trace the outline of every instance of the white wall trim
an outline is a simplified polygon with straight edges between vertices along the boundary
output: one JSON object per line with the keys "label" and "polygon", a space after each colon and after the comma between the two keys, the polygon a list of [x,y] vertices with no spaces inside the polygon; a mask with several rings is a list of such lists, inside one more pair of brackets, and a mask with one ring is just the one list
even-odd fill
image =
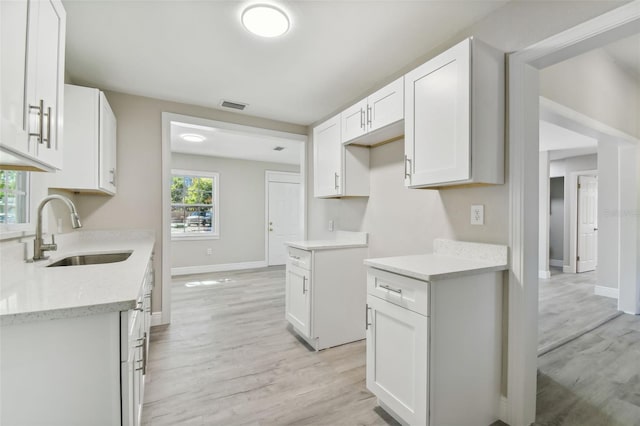
{"label": "white wall trim", "polygon": [[261,261],[235,263],[191,266],[187,267],[179,267],[171,268],[171,276],[177,276],[206,273],[219,272],[262,268],[268,266],[266,259]]}
{"label": "white wall trim", "polygon": [[551,276],[550,271],[546,270],[539,270],[538,273],[538,278],[541,279],[549,279]]}
{"label": "white wall trim", "polygon": [[150,323],[152,327],[155,326],[161,325],[163,324],[162,319],[162,312],[153,312],[151,315],[151,323]]}
{"label": "white wall trim", "polygon": [[563,273],[575,273],[575,269],[574,271],[571,265],[563,265]]}
{"label": "white wall trim", "polygon": [[604,286],[596,285],[594,289],[594,294],[599,296],[603,296],[611,298],[618,299],[619,297],[619,289],[617,288],[613,288]]}
{"label": "white wall trim", "polygon": [[502,395],[499,404],[499,419],[504,422],[506,421],[507,417],[508,405],[508,401],[507,397],[503,396]]}
{"label": "white wall trim", "polygon": [[549,260],[550,266],[557,267],[563,267],[563,260],[561,259],[551,259]]}
{"label": "white wall trim", "polygon": [[508,56],[508,92],[509,212],[509,244],[511,248],[511,257],[509,277],[508,382],[508,402],[506,423],[512,426],[527,426],[535,421],[537,376],[538,256],[538,175],[539,121],[539,75],[538,70],[635,33],[640,22],[640,0],[636,0]]}

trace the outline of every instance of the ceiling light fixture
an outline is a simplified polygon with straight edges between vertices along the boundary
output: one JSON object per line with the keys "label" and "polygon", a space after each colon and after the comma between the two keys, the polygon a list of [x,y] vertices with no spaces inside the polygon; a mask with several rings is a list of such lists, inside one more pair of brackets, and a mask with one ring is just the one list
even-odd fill
{"label": "ceiling light fixture", "polygon": [[184,140],[184,141],[198,143],[198,142],[202,142],[206,139],[202,135],[194,134],[183,134],[179,136]]}
{"label": "ceiling light fixture", "polygon": [[265,4],[256,4],[246,8],[242,13],[241,18],[242,23],[245,28],[252,33],[262,37],[277,37],[286,33],[290,27],[290,20],[286,13],[282,10],[274,6]]}

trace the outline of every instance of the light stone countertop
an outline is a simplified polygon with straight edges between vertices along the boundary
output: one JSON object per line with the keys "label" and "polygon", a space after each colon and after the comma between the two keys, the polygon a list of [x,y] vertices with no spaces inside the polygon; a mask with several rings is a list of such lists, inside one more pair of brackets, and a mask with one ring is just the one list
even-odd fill
{"label": "light stone countertop", "polygon": [[508,250],[506,246],[476,243],[470,243],[440,239],[435,239],[434,244],[434,253],[426,254],[369,259],[364,260],[365,265],[390,272],[425,281],[434,281],[489,272],[508,270]]}
{"label": "light stone countertop", "polygon": [[[31,321],[73,317],[118,311],[125,311],[135,307],[154,246],[154,231],[81,231],[59,236],[57,251],[49,252],[50,259],[34,263],[25,263],[24,258],[24,247],[19,243],[14,243],[12,247],[3,246],[0,259],[1,264],[0,277],[0,326],[8,325]],[[132,251],[131,256],[125,261],[107,264],[70,266],[46,268],[48,265],[62,258],[79,254],[97,254],[118,252]],[[25,239],[28,245],[32,240]]]}
{"label": "light stone countertop", "polygon": [[306,240],[288,242],[284,243],[288,246],[304,250],[318,250],[368,247],[368,234],[364,232],[336,231],[336,239],[332,240]]}

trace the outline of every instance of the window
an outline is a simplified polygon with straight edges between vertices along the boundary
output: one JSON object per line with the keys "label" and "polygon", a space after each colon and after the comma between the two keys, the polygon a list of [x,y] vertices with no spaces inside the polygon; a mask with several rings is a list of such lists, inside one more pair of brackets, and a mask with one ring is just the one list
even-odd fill
{"label": "window", "polygon": [[10,225],[28,223],[29,219],[28,187],[29,181],[29,173],[22,171],[0,170],[0,224]]}
{"label": "window", "polygon": [[179,238],[192,237],[196,238],[207,237],[219,237],[219,216],[218,185],[219,177],[218,173],[177,170],[172,170],[171,201],[171,232],[172,238]]}

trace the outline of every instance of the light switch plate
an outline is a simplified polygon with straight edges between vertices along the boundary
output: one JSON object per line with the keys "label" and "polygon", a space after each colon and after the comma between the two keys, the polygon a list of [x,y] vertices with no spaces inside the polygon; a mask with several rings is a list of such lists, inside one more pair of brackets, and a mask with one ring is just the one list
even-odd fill
{"label": "light switch plate", "polygon": [[470,223],[473,225],[484,225],[484,205],[472,205],[471,208],[471,214]]}

